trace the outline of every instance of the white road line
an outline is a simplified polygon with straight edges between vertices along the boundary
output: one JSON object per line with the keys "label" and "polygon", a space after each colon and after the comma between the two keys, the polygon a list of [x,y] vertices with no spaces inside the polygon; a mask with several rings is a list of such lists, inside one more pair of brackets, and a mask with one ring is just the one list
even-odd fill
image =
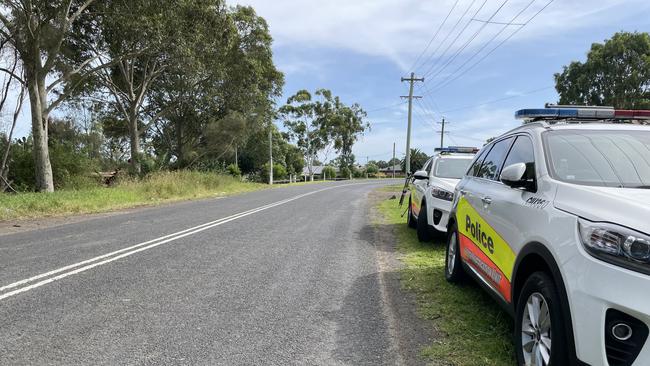
{"label": "white road line", "polygon": [[[265,210],[288,203],[310,195],[333,189],[354,185],[372,184],[365,182],[329,187],[303,194],[226,217],[148,241],[102,255],[44,273],[0,287],[0,292],[14,288],[48,277],[47,279],[14,290],[0,295],[0,300],[34,289],[53,282],[117,260],[138,253],[206,230]],[[55,273],[60,275],[52,277]]]}

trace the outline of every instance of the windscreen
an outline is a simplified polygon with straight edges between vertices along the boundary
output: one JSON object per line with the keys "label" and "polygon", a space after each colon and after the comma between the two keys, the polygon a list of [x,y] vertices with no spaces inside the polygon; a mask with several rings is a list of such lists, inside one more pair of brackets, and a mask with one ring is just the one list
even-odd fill
{"label": "windscreen", "polygon": [[466,158],[468,159],[462,158],[463,159],[455,158],[441,158],[437,161],[434,172],[434,176],[444,178],[460,179],[464,176],[468,169],[468,168],[472,161],[472,157]]}
{"label": "windscreen", "polygon": [[599,131],[567,130],[565,131],[550,131],[545,134],[545,142],[550,173],[556,179],[575,184],[631,188],[650,188],[650,132],[634,130],[622,131]]}

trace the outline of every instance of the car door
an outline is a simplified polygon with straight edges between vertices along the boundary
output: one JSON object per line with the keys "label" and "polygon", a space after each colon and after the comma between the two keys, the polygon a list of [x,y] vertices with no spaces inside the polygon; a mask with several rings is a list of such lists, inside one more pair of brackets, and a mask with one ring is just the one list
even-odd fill
{"label": "car door", "polygon": [[[427,188],[429,183],[428,179],[416,179],[413,181],[412,198],[412,205],[413,213],[418,217],[421,207],[421,203],[424,197]],[[421,170],[427,171],[429,177],[430,173],[430,168],[432,164],[433,159],[429,159],[424,165]]]}
{"label": "car door", "polygon": [[501,169],[515,137],[510,136],[494,142],[480,165],[473,167],[461,190],[456,212],[457,225],[460,239],[461,255],[463,260],[480,280],[506,301],[510,301],[510,287],[511,269],[508,270],[510,263],[514,263],[514,256],[512,250],[494,228],[494,223],[497,218],[490,215],[490,207],[493,202],[493,197],[503,184],[498,180]]}
{"label": "car door", "polygon": [[[500,261],[501,269],[508,281],[504,290],[510,292],[510,282],[515,263],[516,256],[531,237],[535,236],[540,227],[549,227],[550,223],[546,208],[552,201],[552,191],[537,188],[537,163],[542,158],[536,159],[533,141],[528,135],[519,135],[514,142],[503,164],[503,168],[513,164],[520,163],[526,164],[526,178],[532,182],[532,187],[528,189],[510,187],[500,182],[495,182],[490,190],[488,198],[490,203],[484,206],[484,214],[491,227],[507,245],[510,252],[501,253]],[[504,296],[509,301],[509,296]]]}

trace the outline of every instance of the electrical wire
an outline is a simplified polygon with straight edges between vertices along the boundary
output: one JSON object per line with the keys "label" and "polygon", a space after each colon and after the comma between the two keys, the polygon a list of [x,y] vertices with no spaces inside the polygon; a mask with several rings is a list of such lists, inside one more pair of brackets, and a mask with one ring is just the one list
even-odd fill
{"label": "electrical wire", "polygon": [[456,0],[454,4],[434,34],[432,38],[431,38],[426,46],[417,58],[409,70],[415,70],[416,66],[419,66],[418,63],[422,57],[426,52],[437,37],[441,30],[443,28],[453,11],[455,9],[459,2],[459,0]]}

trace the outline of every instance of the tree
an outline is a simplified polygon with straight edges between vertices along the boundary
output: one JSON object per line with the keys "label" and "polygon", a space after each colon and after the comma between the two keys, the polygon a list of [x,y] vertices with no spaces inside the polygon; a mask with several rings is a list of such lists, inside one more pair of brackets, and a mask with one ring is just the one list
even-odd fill
{"label": "tree", "polygon": [[365,170],[368,175],[368,176],[373,177],[378,173],[379,173],[379,169],[377,165],[373,163],[368,163]]}
{"label": "tree", "polygon": [[323,167],[322,173],[324,179],[328,178],[331,179],[336,177],[336,171],[334,167],[328,165],[328,166]]}
{"label": "tree", "polygon": [[[111,65],[99,63],[97,57],[88,55],[85,39],[98,30],[89,19],[88,8],[95,0],[47,0],[15,1],[3,0],[0,4],[0,33],[17,51],[24,73],[24,78],[15,75],[27,88],[30,101],[32,128],[34,163],[36,187],[38,191],[53,192],[54,186],[48,144],[48,121],[50,113],[64,101],[97,71]],[[10,72],[5,67],[2,72]]]}
{"label": "tree", "polygon": [[177,27],[176,21],[183,16],[185,3],[166,6],[155,0],[133,0],[128,2],[121,0],[109,0],[97,4],[95,11],[104,15],[100,17],[101,37],[95,40],[95,51],[98,57],[114,64],[111,68],[104,68],[97,79],[99,84],[107,90],[113,99],[113,105],[121,120],[125,122],[128,132],[130,147],[130,160],[133,171],[140,174],[141,133],[148,128],[143,125],[141,120],[150,95],[150,91],[157,78],[168,68],[169,64],[181,56],[177,51],[177,45],[185,44],[184,36],[190,29]]}
{"label": "tree", "polygon": [[280,115],[289,131],[289,135],[303,151],[310,176],[313,177],[313,168],[317,154],[331,144],[340,153],[338,165],[351,167],[354,162],[354,157],[352,153],[352,147],[360,135],[369,128],[369,124],[364,121],[366,114],[357,103],[349,107],[345,105],[327,89],[319,89],[315,92],[316,100],[307,90],[300,90],[293,96],[289,98],[286,105],[280,108]]}
{"label": "tree", "polygon": [[[300,90],[294,95],[288,98],[286,105],[280,108],[279,112],[285,126],[288,130],[288,135],[291,139],[295,140],[297,145],[301,150],[305,159],[310,178],[313,180],[313,171],[314,161],[318,152],[325,148],[327,144],[327,133],[323,124],[323,120],[318,118],[317,111],[318,113],[317,105],[313,102],[311,93],[306,90]],[[318,90],[316,94],[321,94]]]}
{"label": "tree", "polygon": [[[410,162],[412,172],[416,171],[421,170],[424,165],[429,158],[430,157],[419,149],[411,149],[411,153]],[[406,171],[405,170],[406,163],[404,158],[401,162],[402,170]]]}
{"label": "tree", "polygon": [[559,104],[608,105],[624,109],[637,109],[650,108],[650,33],[637,33],[619,32],[604,43],[593,43],[584,63],[576,61],[564,67],[562,72],[555,74],[556,89],[560,96]]}
{"label": "tree", "polygon": [[20,75],[18,62],[19,63],[18,55],[16,50],[7,50],[7,41],[5,40],[0,43],[0,54],[6,54],[10,67],[3,80],[0,91],[0,114],[4,113],[5,108],[8,104],[9,95],[17,84],[19,88],[19,93],[14,107],[11,112],[12,118],[10,124],[8,133],[4,134],[4,144],[0,158],[0,192],[4,192],[8,189],[13,190],[8,179],[9,167],[8,161],[11,150],[13,136],[17,122],[23,103],[25,95],[25,88],[24,84],[19,82],[15,75]]}

